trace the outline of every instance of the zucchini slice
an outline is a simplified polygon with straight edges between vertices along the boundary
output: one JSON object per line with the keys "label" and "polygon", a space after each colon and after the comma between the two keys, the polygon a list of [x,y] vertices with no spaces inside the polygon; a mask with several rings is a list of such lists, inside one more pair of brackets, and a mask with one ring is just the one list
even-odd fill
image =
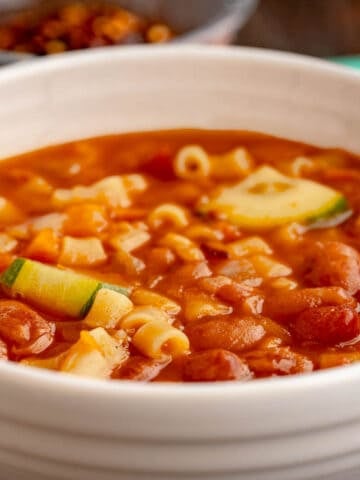
{"label": "zucchini slice", "polygon": [[260,168],[241,182],[234,186],[222,188],[214,197],[200,203],[199,208],[199,213],[214,213],[241,227],[256,230],[266,229],[291,222],[311,223],[320,219],[327,218],[349,209],[346,199],[342,194],[328,187],[311,180],[287,177],[271,167],[265,166]]}
{"label": "zucchini slice", "polygon": [[114,290],[124,295],[128,295],[129,292],[124,288],[113,285],[100,282],[94,278],[78,274],[69,270],[64,270],[50,266],[32,260],[21,258],[17,258],[0,277],[0,283],[11,296],[22,298],[32,304],[46,311],[64,316],[68,316],[78,318],[82,318],[87,314],[93,303],[97,292],[102,288]]}

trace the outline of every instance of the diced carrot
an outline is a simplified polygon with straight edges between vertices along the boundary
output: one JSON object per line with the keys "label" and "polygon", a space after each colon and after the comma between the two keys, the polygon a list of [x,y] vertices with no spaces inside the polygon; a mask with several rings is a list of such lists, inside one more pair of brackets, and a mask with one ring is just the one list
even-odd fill
{"label": "diced carrot", "polygon": [[106,209],[104,206],[97,204],[81,204],[79,205],[75,205],[67,209],[66,213],[68,217],[64,224],[65,233],[69,235],[85,237],[95,235],[106,229],[108,224]]}
{"label": "diced carrot", "polygon": [[58,258],[60,250],[60,241],[58,235],[51,229],[44,229],[37,234],[28,246],[25,252],[25,256],[37,260],[50,263],[55,263]]}

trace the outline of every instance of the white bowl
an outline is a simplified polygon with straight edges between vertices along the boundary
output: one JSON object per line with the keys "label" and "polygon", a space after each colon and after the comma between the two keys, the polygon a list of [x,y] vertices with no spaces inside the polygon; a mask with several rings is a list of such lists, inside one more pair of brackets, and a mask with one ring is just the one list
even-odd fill
{"label": "white bowl", "polygon": [[[0,479],[35,480],[67,479],[72,480],[281,480],[329,478],[359,478],[355,471],[360,465],[360,366],[356,365],[302,376],[254,381],[249,383],[206,384],[144,384],[90,381],[0,362]],[[247,49],[181,47],[136,48],[75,54],[12,66],[0,72],[0,158],[47,145],[79,138],[117,132],[169,128],[192,127],[258,130],[324,146],[340,146],[360,153],[360,75],[323,62],[290,55]]]}

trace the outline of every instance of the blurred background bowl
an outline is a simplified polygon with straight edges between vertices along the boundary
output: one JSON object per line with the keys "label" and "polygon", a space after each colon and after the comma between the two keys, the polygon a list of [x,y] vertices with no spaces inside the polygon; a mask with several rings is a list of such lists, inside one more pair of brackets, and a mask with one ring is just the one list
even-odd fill
{"label": "blurred background bowl", "polygon": [[[258,0],[193,0],[186,6],[184,0],[111,0],[112,3],[128,9],[148,18],[168,24],[173,30],[179,34],[172,42],[181,43],[230,44],[235,38],[240,28],[245,24],[256,8]],[[40,15],[67,3],[73,3],[66,0],[0,0],[0,22],[24,10],[35,9]],[[28,58],[29,55],[0,51],[0,65]],[[88,0],[83,3],[93,3],[92,0]]]}

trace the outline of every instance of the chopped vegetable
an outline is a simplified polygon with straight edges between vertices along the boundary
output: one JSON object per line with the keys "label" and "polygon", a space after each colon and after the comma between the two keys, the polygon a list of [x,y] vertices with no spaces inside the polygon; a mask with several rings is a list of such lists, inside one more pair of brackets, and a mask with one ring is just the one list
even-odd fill
{"label": "chopped vegetable", "polygon": [[10,225],[19,222],[23,219],[23,215],[17,207],[12,203],[4,197],[0,197],[0,225],[3,226]]}
{"label": "chopped vegetable", "polygon": [[55,263],[58,259],[60,247],[60,242],[59,238],[57,234],[54,230],[48,228],[41,231],[36,235],[28,246],[26,250],[26,256],[37,260],[46,262],[51,263]]}
{"label": "chopped vegetable", "polygon": [[68,270],[64,270],[27,259],[17,258],[3,274],[0,279],[2,286],[14,297],[19,297],[43,309],[60,315],[78,318],[84,317],[88,312],[93,304],[96,297],[96,293],[102,288],[114,290],[124,295],[128,294],[127,290],[117,286],[103,283],[94,278],[78,274]]}
{"label": "chopped vegetable", "polygon": [[128,359],[129,354],[126,342],[126,335],[121,331],[117,332],[114,336],[109,335],[104,328],[100,327],[90,331],[82,331],[79,340],[70,348],[62,361],[60,369],[61,371],[78,375],[96,378],[108,378],[115,367],[120,365]]}
{"label": "chopped vegetable", "polygon": [[234,186],[224,188],[213,198],[200,204],[198,209],[204,213],[215,213],[241,227],[259,230],[273,227],[295,221],[310,222],[329,217],[342,211],[348,210],[348,205],[344,196],[331,188],[310,180],[287,177],[271,167],[265,166],[260,168],[241,182]]}
{"label": "chopped vegetable", "polygon": [[122,318],[133,309],[133,303],[124,295],[116,291],[105,288],[101,288],[96,294],[94,301],[87,315],[84,320],[85,324],[91,327],[115,328],[121,318]]}
{"label": "chopped vegetable", "polygon": [[107,258],[107,255],[102,244],[101,240],[96,237],[82,238],[76,238],[69,236],[65,236],[63,240],[59,260],[59,264],[74,267],[91,267],[100,265],[106,262]]}

